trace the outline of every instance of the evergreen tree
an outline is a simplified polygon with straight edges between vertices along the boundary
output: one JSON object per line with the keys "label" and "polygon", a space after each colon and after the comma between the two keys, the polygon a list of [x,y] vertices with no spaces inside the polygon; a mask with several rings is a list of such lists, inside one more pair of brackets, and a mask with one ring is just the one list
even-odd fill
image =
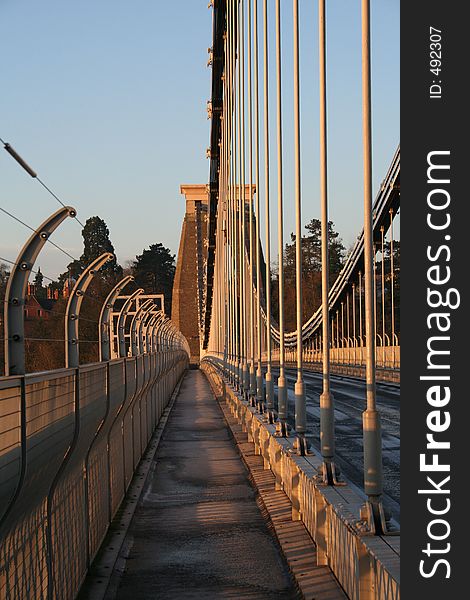
{"label": "evergreen tree", "polygon": [[153,294],[159,294],[163,293],[165,297],[165,310],[168,315],[171,311],[171,303],[173,282],[175,273],[175,256],[171,254],[170,250],[160,243],[150,245],[148,249],[143,250],[142,254],[137,256],[132,265],[132,271],[135,278],[136,285],[144,288],[146,293]]}
{"label": "evergreen tree", "polygon": [[[302,269],[303,313],[302,317],[304,322],[315,312],[321,303],[321,274],[322,270],[321,253],[321,221],[313,218],[305,227],[307,234],[302,237]],[[295,246],[296,236],[291,233],[291,243],[285,244],[284,257],[284,270],[285,292],[284,304],[285,308],[285,322],[287,330],[294,330],[296,326],[296,310],[295,283],[296,277]],[[329,220],[328,225],[329,245],[329,282],[331,287],[342,268],[345,258],[345,248],[339,234],[335,231],[333,222]]]}
{"label": "evergreen tree", "polygon": [[[305,227],[308,233],[302,237],[302,272],[304,276],[320,273],[322,269],[321,254],[321,221],[317,219],[312,219]],[[328,221],[329,253],[329,265],[330,285],[334,282],[344,263],[345,255],[345,248],[338,232],[335,231],[333,221]],[[284,256],[285,272],[286,281],[295,281],[295,244],[296,238],[295,234],[291,234],[291,244],[286,244]]]}
{"label": "evergreen tree", "polygon": [[35,288],[35,293],[37,298],[45,298],[46,296],[46,290],[43,284],[44,278],[44,277],[39,267],[38,270],[33,281]]}
{"label": "evergreen tree", "polygon": [[[114,247],[109,237],[109,230],[104,220],[97,216],[88,218],[82,231],[84,243],[84,250],[80,260],[81,265],[83,269],[102,254],[106,252],[114,253]],[[122,277],[122,268],[118,265],[115,257],[100,268],[100,272],[107,278],[113,278]]]}
{"label": "evergreen tree", "polygon": [[[105,252],[110,252],[114,254],[114,247],[109,237],[109,230],[104,220],[97,216],[88,218],[82,231],[82,235],[84,243],[84,250],[79,260],[74,260],[67,265],[67,270],[58,277],[57,285],[53,285],[61,291],[66,280],[70,278],[77,280],[80,275],[89,264]],[[110,282],[116,282],[122,278],[123,271],[121,266],[117,264],[115,256],[112,260],[106,263],[100,268],[100,275]]]}

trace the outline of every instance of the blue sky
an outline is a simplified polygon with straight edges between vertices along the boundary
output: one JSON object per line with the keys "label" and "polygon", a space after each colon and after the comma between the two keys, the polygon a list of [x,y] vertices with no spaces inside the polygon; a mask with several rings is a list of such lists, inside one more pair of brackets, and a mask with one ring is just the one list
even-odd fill
{"label": "blue sky", "polygon": [[[2,25],[0,136],[14,147],[66,204],[76,207],[80,221],[97,214],[107,222],[119,262],[124,264],[152,243],[161,242],[177,253],[185,202],[179,193],[180,183],[207,183],[209,166],[205,155],[210,130],[206,112],[211,72],[206,66],[212,31],[212,11],[207,9],[207,0],[164,2],[160,0],[83,0],[76,2],[61,0],[0,0],[0,21]],[[362,177],[360,51],[360,0],[328,0],[328,63],[330,214],[347,246],[352,243],[362,227]],[[399,0],[372,0],[374,182],[377,189],[399,140]],[[302,193],[304,222],[318,215],[318,110],[316,2],[300,0],[301,28]],[[35,228],[60,206],[3,151],[0,155],[0,205]],[[292,174],[292,97],[291,1],[283,2],[285,163],[286,235],[294,229]],[[14,260],[29,231],[0,213],[0,256]],[[76,257],[82,253],[81,229],[70,219],[54,235],[54,241]],[[37,263],[46,275],[54,277],[65,269],[68,259],[52,247],[43,250]],[[272,183],[274,192],[276,172],[273,164]],[[269,0],[272,18],[275,3]],[[274,103],[270,106],[274,126]]]}

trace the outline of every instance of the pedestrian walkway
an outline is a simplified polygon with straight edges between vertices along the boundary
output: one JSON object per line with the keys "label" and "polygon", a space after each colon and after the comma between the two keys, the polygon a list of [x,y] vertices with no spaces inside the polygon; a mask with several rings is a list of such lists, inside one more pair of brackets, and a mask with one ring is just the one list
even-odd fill
{"label": "pedestrian walkway", "polygon": [[292,600],[300,597],[273,535],[260,507],[222,413],[202,372],[191,369],[186,375],[170,415],[139,504],[132,520],[124,546],[127,556],[123,573],[114,587],[116,600],[175,599]]}

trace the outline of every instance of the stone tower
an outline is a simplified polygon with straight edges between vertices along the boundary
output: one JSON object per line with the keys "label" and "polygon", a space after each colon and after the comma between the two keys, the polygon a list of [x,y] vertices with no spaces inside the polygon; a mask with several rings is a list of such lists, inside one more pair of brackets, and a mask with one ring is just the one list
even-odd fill
{"label": "stone tower", "polygon": [[203,184],[195,185],[182,184],[180,188],[181,194],[185,196],[186,204],[186,211],[182,228],[172,295],[172,320],[186,338],[189,344],[191,353],[191,363],[195,364],[199,363],[200,350],[199,333],[199,315],[202,308],[199,304],[202,297],[203,273],[203,265],[207,242],[207,224],[208,196],[207,185]]}
{"label": "stone tower", "polygon": [[[185,196],[186,210],[182,228],[172,295],[172,320],[186,338],[189,344],[191,353],[190,363],[199,364],[200,354],[199,322],[204,308],[202,304],[204,282],[204,265],[207,258],[208,234],[208,205],[209,201],[208,186],[204,184],[184,184],[180,186],[180,193]],[[246,211],[248,206],[250,190],[253,198],[255,186],[245,185]],[[265,289],[263,280],[261,289]],[[262,264],[264,270],[264,258]]]}

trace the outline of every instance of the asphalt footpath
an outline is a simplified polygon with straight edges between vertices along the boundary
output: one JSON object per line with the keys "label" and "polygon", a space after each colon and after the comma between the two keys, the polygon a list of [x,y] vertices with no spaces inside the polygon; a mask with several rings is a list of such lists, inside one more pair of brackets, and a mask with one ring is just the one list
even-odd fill
{"label": "asphalt footpath", "polygon": [[270,526],[261,512],[259,501],[222,414],[203,372],[191,369],[185,376],[154,458],[149,475],[126,537],[107,597],[118,600],[175,599],[293,600],[300,597]]}

